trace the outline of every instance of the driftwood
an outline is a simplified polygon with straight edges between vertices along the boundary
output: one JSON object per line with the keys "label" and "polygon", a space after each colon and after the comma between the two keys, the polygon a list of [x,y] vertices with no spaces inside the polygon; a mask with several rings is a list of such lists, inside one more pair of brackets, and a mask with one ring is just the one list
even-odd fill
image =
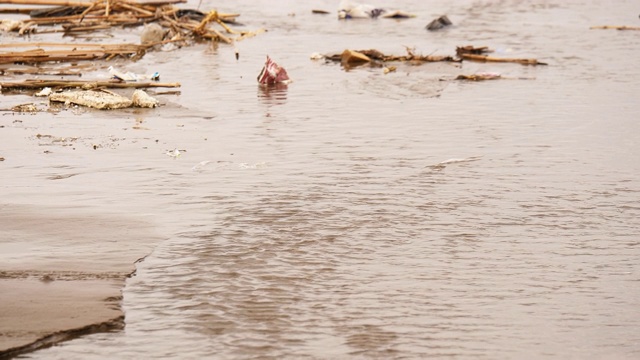
{"label": "driftwood", "polygon": [[[19,63],[37,63],[57,61],[70,61],[93,60],[110,59],[117,56],[123,56],[129,58],[143,55],[145,50],[151,47],[152,44],[139,45],[133,44],[62,44],[48,43],[46,44],[1,44],[0,48],[5,47],[13,47],[36,46],[36,48],[23,51],[13,51],[0,53],[0,64]],[[55,49],[45,49],[42,47],[49,47]]]}
{"label": "driftwood", "polygon": [[17,75],[42,75],[65,76],[82,76],[82,71],[88,71],[93,70],[97,67],[92,63],[86,62],[84,63],[58,64],[54,64],[50,66],[42,66],[42,64],[32,65],[7,65],[7,64],[0,66],[0,75],[8,74]]}
{"label": "driftwood", "polygon": [[640,30],[640,27],[626,26],[619,26],[606,25],[602,26],[593,26],[589,28],[592,29],[606,29],[625,30]]}
{"label": "driftwood", "polygon": [[181,87],[180,83],[139,82],[123,82],[118,80],[98,81],[93,81],[89,80],[85,81],[71,80],[37,80],[29,79],[21,82],[0,82],[0,87],[3,92],[6,90],[41,89],[47,87],[58,89],[73,88],[91,89],[102,88],[150,88],[161,87],[172,88]]}
{"label": "driftwood", "polygon": [[479,73],[481,74],[463,75],[459,75],[454,79],[457,80],[480,81],[501,79],[502,78],[500,74],[490,73]]}
{"label": "driftwood", "polygon": [[524,65],[548,65],[547,63],[541,62],[535,59],[508,58],[500,58],[488,56],[487,55],[469,54],[464,53],[459,56],[464,60],[476,61],[481,62],[491,62],[514,63],[518,63]]}
{"label": "driftwood", "polygon": [[468,46],[460,46],[456,47],[456,53],[459,57],[463,54],[484,54],[493,52],[494,51],[485,46],[479,47],[475,47],[471,45],[466,45]]}
{"label": "driftwood", "polygon": [[462,61],[450,56],[418,55],[414,54],[412,49],[407,48],[407,55],[388,55],[374,49],[364,50],[346,50],[341,53],[327,56],[325,58],[332,61],[340,62],[345,66],[354,66],[367,63],[380,62],[408,61],[419,62],[459,62]]}

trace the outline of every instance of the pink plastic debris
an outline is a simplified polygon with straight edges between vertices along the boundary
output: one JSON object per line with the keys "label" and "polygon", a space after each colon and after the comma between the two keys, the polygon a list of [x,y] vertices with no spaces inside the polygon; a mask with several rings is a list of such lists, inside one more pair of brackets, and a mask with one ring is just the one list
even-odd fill
{"label": "pink plastic debris", "polygon": [[265,64],[257,79],[260,84],[267,84],[288,83],[289,79],[288,75],[285,69],[281,67],[273,61],[271,59],[268,55]]}

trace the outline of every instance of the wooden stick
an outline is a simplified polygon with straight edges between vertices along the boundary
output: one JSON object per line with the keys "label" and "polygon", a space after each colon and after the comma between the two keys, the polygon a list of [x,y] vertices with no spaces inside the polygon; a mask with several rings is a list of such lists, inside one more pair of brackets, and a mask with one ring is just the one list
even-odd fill
{"label": "wooden stick", "polygon": [[0,86],[2,90],[9,89],[38,89],[46,87],[57,88],[84,88],[88,87],[123,88],[148,88],[161,87],[174,88],[181,87],[180,83],[139,82],[122,82],[118,80],[102,81],[91,81],[63,80],[26,80],[22,82],[1,82]]}
{"label": "wooden stick", "polygon": [[81,15],[79,21],[80,22],[82,22],[83,21],[85,16],[92,10],[93,10],[97,3],[94,2],[93,4],[83,11],[84,12],[79,15]]}
{"label": "wooden stick", "polygon": [[36,9],[30,8],[22,8],[18,9],[17,8],[13,9],[0,9],[0,14],[29,14]]}
{"label": "wooden stick", "polygon": [[35,43],[16,43],[0,44],[0,48],[25,47],[58,47],[79,48],[90,48],[92,47],[105,49],[125,47],[129,48],[140,47],[146,47],[146,45],[132,44],[113,44],[83,43],[75,43],[71,44],[61,43],[37,42]]}
{"label": "wooden stick", "polygon": [[58,0],[3,0],[2,3],[7,4],[35,5],[43,5],[64,6],[90,6],[93,2],[85,1],[80,1]]}
{"label": "wooden stick", "polygon": [[149,0],[145,1],[140,1],[136,4],[143,5],[148,5],[156,7],[160,7],[166,5],[174,4],[185,3],[188,1],[186,0]]}
{"label": "wooden stick", "polygon": [[549,65],[546,63],[540,62],[535,59],[529,59],[507,58],[501,58],[491,57],[486,55],[470,54],[460,54],[461,58],[465,60],[477,61],[484,62],[492,62],[515,63],[519,63],[525,65]]}
{"label": "wooden stick", "polygon": [[625,30],[640,30],[640,27],[626,26],[615,26],[606,25],[602,26],[593,26],[589,28],[592,29],[606,29]]}
{"label": "wooden stick", "polygon": [[[105,1],[107,0],[87,1],[53,0],[2,0],[0,3],[5,4],[32,5],[40,5],[63,6],[90,6],[91,3]],[[130,3],[139,5],[146,6],[160,7],[165,5],[185,3],[188,1],[186,0],[148,0],[146,1],[141,1],[137,2],[133,1],[129,1]]]}

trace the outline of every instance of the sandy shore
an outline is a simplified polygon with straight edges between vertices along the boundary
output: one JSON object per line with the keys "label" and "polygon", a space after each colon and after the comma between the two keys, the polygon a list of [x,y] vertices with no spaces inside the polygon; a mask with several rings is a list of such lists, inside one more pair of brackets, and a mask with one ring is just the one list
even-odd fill
{"label": "sandy shore", "polygon": [[149,223],[120,215],[73,211],[50,207],[35,207],[22,205],[0,204],[0,318],[0,358],[7,358],[89,333],[122,328],[124,323],[122,311],[120,307],[121,291],[126,279],[135,269],[135,262],[148,254],[159,239]]}

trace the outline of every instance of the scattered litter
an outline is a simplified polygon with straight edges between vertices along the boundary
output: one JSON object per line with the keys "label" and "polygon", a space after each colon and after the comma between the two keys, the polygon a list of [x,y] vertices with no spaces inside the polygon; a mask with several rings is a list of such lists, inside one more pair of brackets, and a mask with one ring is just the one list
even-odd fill
{"label": "scattered litter", "polygon": [[276,63],[267,55],[265,64],[256,80],[261,84],[275,84],[279,83],[288,84],[290,80],[287,73],[285,69],[281,67]]}
{"label": "scattered litter", "polygon": [[50,87],[46,87],[37,93],[33,95],[35,96],[38,97],[45,97],[49,96],[52,92],[52,90]]}
{"label": "scattered litter", "polygon": [[48,100],[55,102],[62,102],[66,104],[73,104],[90,107],[103,110],[124,108],[132,106],[132,100],[105,90],[100,91],[90,90],[85,91],[71,91],[51,94]]}
{"label": "scattered litter", "polygon": [[313,60],[321,60],[325,58],[325,56],[319,53],[315,52],[310,55],[310,59]]}
{"label": "scattered litter", "polygon": [[159,101],[156,99],[150,96],[142,90],[138,89],[133,92],[132,99],[133,106],[145,108],[153,108],[159,106]]}
{"label": "scattered litter", "polygon": [[432,31],[439,30],[445,27],[452,25],[452,23],[449,18],[445,15],[444,15],[435,19],[429,23],[426,27],[427,30]]}
{"label": "scattered litter", "polygon": [[128,72],[124,73],[117,70],[112,67],[114,66],[109,66],[108,70],[112,77],[119,80],[126,81],[139,81],[148,80],[159,81],[159,72],[154,72],[156,73],[145,75],[147,74],[136,74],[132,72]]}
{"label": "scattered litter", "polygon": [[186,150],[180,150],[176,148],[172,150],[167,150],[165,153],[166,155],[175,158],[173,159],[177,159],[181,154],[181,152],[186,152]]}
{"label": "scattered litter", "polygon": [[321,14],[325,15],[326,14],[330,14],[330,12],[328,11],[316,9],[313,9],[312,12],[314,14]]}
{"label": "scattered litter", "polygon": [[0,162],[3,161],[5,161],[5,158],[0,156]]}
{"label": "scattered litter", "polygon": [[405,61],[420,62],[461,62],[462,60],[451,56],[423,55],[419,55],[415,54],[413,49],[406,47],[407,55],[403,55],[399,56],[395,55],[387,55],[375,49],[363,50],[352,50],[348,49],[339,54],[325,56],[325,58],[332,61],[341,62],[343,66],[355,66],[375,62]]}

